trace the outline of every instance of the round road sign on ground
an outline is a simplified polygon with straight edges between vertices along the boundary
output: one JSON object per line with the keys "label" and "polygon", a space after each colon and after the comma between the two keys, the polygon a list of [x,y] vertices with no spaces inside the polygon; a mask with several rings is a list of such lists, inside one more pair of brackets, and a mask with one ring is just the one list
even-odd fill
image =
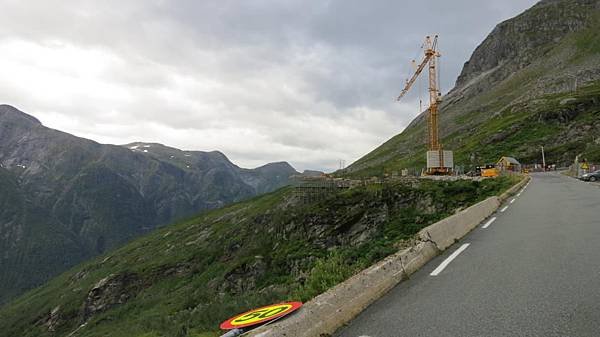
{"label": "round road sign on ground", "polygon": [[267,322],[284,316],[296,310],[302,306],[302,302],[289,302],[283,303],[275,304],[259,308],[240,314],[229,319],[222,323],[221,322],[220,328],[225,330],[241,328],[247,327]]}

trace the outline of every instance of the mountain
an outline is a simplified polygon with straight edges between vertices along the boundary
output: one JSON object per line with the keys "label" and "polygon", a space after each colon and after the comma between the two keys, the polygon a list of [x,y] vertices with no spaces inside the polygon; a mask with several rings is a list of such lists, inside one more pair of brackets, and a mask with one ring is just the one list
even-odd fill
{"label": "mountain", "polygon": [[227,169],[231,174],[236,176],[253,190],[252,194],[254,195],[266,193],[272,191],[288,184],[290,176],[299,174],[289,163],[285,162],[270,163],[254,169],[248,169],[240,168],[230,162],[224,154],[216,152],[185,151],[155,143],[149,143],[135,142],[123,146],[136,153],[142,154],[156,160],[174,165],[183,170],[198,170],[203,173],[216,167]]}
{"label": "mountain", "polygon": [[[499,24],[473,53],[470,59],[466,62],[454,88],[444,97],[440,112],[440,131],[445,149],[455,150],[455,164],[470,167],[497,161],[503,154],[514,157],[525,163],[541,163],[540,147],[545,146],[547,162],[560,164],[569,163],[579,154],[591,161],[600,161],[600,125],[599,121],[600,81],[600,0],[544,0],[518,16]],[[416,168],[424,166],[427,134],[425,114],[421,114],[404,131],[354,163],[346,169],[350,175],[361,176],[377,175],[384,171],[395,171],[405,168]]]}
{"label": "mountain", "polygon": [[35,118],[7,105],[0,106],[0,303],[41,283],[80,262],[119,246],[128,241],[176,219],[191,216],[201,211],[216,208],[274,190],[289,183],[289,177],[297,173],[288,163],[273,163],[254,169],[243,169],[233,164],[221,152],[184,151],[152,143],[136,143],[123,146],[105,145],[45,127]]}

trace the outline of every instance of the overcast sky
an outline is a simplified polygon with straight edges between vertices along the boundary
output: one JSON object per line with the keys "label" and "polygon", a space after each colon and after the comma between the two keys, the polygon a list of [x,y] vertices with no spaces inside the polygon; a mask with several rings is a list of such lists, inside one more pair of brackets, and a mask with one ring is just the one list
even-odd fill
{"label": "overcast sky", "polygon": [[532,0],[351,1],[347,0],[290,1],[278,0],[175,0],[63,1],[0,0],[3,27],[0,31],[0,103],[10,104],[38,118],[47,126],[104,143],[123,144],[135,141],[157,142],[187,150],[220,150],[239,166],[253,167],[274,161],[288,161],[298,169],[336,170],[341,158],[349,164],[402,130],[418,112],[418,88],[401,103],[394,101],[410,71],[410,61],[417,57],[424,35],[439,33],[440,40],[443,93],[448,91],[473,50],[498,23],[521,12],[536,2]]}

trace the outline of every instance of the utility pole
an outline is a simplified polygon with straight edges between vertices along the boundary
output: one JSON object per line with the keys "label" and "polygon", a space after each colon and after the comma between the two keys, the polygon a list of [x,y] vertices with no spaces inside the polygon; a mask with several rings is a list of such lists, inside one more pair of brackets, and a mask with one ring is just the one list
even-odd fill
{"label": "utility pole", "polygon": [[543,170],[546,171],[546,164],[545,157],[544,148],[545,147],[541,146],[542,157],[543,163]]}

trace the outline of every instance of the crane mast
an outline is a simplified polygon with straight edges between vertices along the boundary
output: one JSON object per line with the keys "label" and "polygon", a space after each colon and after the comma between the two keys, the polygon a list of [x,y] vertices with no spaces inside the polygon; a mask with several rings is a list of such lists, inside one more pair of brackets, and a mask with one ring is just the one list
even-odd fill
{"label": "crane mast", "polygon": [[427,174],[449,174],[452,168],[447,165],[454,158],[447,158],[444,161],[444,156],[452,156],[451,151],[444,151],[440,142],[439,135],[439,126],[438,122],[439,106],[441,99],[441,94],[438,86],[437,69],[437,58],[441,56],[437,48],[438,37],[436,34],[433,39],[429,36],[426,37],[424,45],[424,57],[411,78],[407,80],[404,88],[397,99],[399,101],[406,95],[424,69],[428,67],[429,77],[428,75],[429,85],[429,102],[427,123],[428,125],[428,150],[427,158],[428,163]]}

